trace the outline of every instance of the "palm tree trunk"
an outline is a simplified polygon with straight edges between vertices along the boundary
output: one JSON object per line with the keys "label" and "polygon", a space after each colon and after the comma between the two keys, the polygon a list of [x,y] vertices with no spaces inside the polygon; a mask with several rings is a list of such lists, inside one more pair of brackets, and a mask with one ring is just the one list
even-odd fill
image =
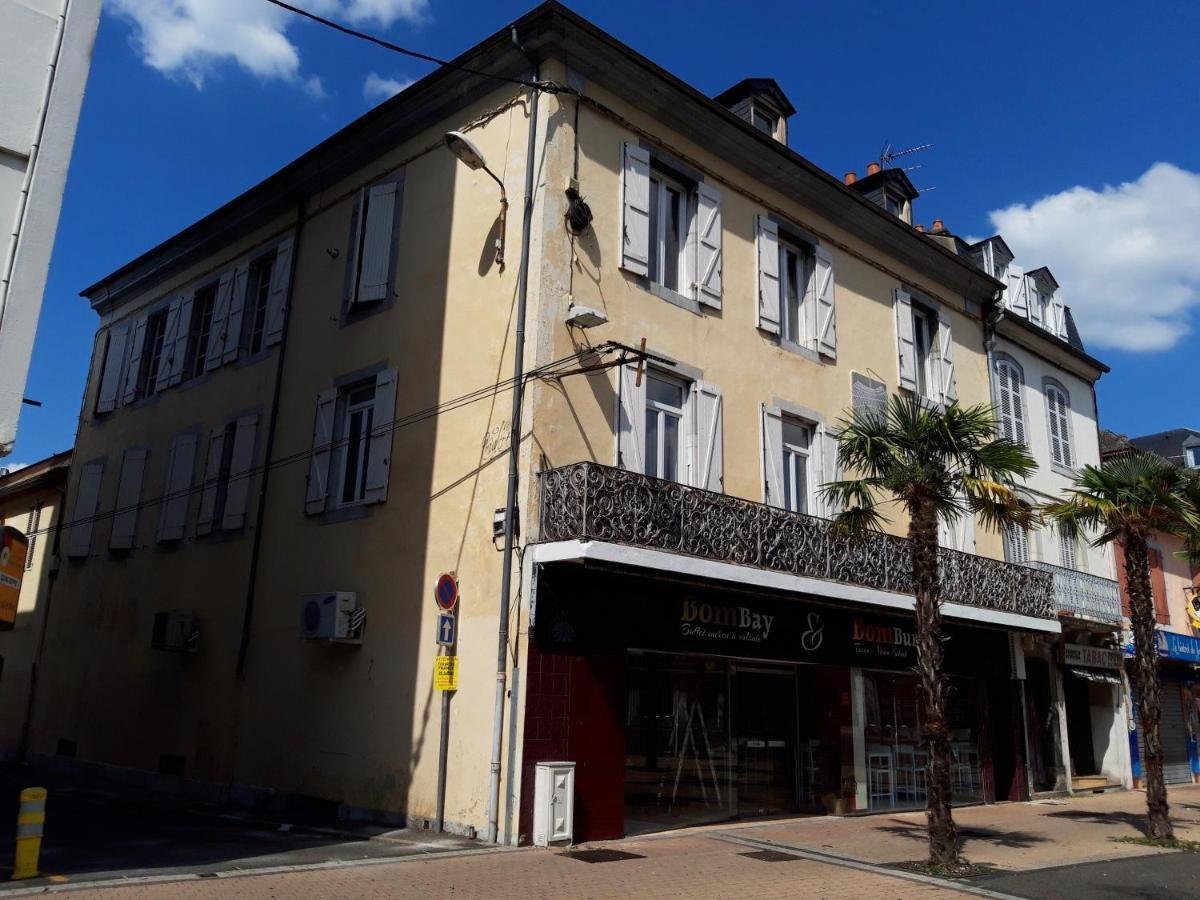
{"label": "palm tree trunk", "polygon": [[958,862],[958,837],[951,810],[952,794],[949,732],[946,723],[946,692],[941,622],[938,556],[938,526],[935,506],[927,499],[914,504],[909,529],[915,587],[918,654],[918,669],[921,685],[922,707],[922,738],[927,752],[927,822],[929,838],[929,861],[931,865],[948,866]]}
{"label": "palm tree trunk", "polygon": [[1126,583],[1130,599],[1130,609],[1135,649],[1134,674],[1137,687],[1139,724],[1142,731],[1145,754],[1143,761],[1150,837],[1169,840],[1174,838],[1170,817],[1163,774],[1163,752],[1159,725],[1160,721],[1161,693],[1154,625],[1155,619],[1146,540],[1142,535],[1134,534],[1126,537],[1124,552]]}

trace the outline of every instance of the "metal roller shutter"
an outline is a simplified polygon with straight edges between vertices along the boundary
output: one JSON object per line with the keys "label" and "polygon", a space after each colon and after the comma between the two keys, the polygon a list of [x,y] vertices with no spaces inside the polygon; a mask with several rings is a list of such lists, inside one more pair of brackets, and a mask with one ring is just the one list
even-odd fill
{"label": "metal roller shutter", "polygon": [[[1192,780],[1187,744],[1187,737],[1182,703],[1180,697],[1181,686],[1178,681],[1163,677],[1161,685],[1161,701],[1160,733],[1164,754],[1164,781],[1168,784],[1190,784]],[[1139,723],[1137,734],[1139,758],[1142,762],[1143,774],[1145,770],[1145,752],[1144,737]]]}

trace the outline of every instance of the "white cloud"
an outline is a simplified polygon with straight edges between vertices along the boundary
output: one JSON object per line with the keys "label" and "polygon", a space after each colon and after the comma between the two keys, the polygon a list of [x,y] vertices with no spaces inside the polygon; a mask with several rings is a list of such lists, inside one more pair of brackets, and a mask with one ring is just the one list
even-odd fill
{"label": "white cloud", "polygon": [[[133,43],[145,63],[166,75],[181,78],[201,90],[208,74],[221,63],[233,62],[258,77],[295,83],[314,97],[326,96],[319,78],[302,76],[300,52],[286,33],[307,20],[262,0],[110,0],[110,8],[133,25]],[[309,0],[307,7],[317,14],[356,25],[387,28],[399,20],[416,22],[425,18],[429,0]]]}
{"label": "white cloud", "polygon": [[1200,185],[1200,175],[1160,161],[1134,181],[1098,190],[1077,186],[1043,198],[1029,205],[1018,204],[990,213],[991,224],[1003,236],[1025,269],[1048,265],[1060,284],[1063,298],[1069,304],[1086,343],[1135,352],[1170,349],[1189,333],[1191,315],[1200,305]]}
{"label": "white cloud", "polygon": [[407,78],[399,79],[384,77],[372,71],[366,76],[363,86],[363,94],[365,99],[374,102],[381,102],[404,90],[413,83],[415,79]]}

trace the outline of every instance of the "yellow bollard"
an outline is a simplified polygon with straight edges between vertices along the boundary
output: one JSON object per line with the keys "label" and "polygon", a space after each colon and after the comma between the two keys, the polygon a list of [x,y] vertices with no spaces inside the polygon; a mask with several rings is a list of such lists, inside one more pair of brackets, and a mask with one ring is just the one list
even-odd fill
{"label": "yellow bollard", "polygon": [[47,790],[39,787],[32,787],[21,791],[16,836],[16,849],[12,880],[38,877],[38,865],[44,825]]}

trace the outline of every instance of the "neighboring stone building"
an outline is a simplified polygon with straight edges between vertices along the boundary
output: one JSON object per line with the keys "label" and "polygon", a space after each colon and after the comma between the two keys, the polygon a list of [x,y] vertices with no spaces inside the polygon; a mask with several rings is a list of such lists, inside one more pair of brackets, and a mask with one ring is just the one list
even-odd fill
{"label": "neighboring stone building", "polygon": [[10,453],[14,443],[74,139],[100,13],[100,0],[0,0],[0,227],[4,242],[0,247],[0,458]]}
{"label": "neighboring stone building", "polygon": [[[753,78],[724,95],[734,113],[555,3],[542,6],[358,120],[254,188],[84,291],[100,319],[78,437],[63,568],[52,618],[49,674],[37,708],[32,747],[43,759],[115,774],[135,769],[214,797],[308,796],[350,813],[432,820],[436,802],[438,706],[433,586],[440,572],[455,572],[461,589],[458,690],[452,699],[446,819],[458,831],[498,824],[503,840],[530,835],[535,762],[555,758],[576,761],[575,834],[577,841],[710,818],[805,810],[890,810],[924,805],[908,545],[899,519],[864,544],[833,539],[818,486],[836,474],[833,430],[849,409],[907,391],[935,404],[991,398],[984,324],[1002,284],[910,224],[914,191],[890,210],[888,184],[868,198],[783,144],[792,107],[774,81]],[[1025,746],[1011,652],[1023,635],[1060,633],[1051,574],[1004,562],[1001,538],[967,524],[945,538],[945,586],[956,794],[961,802],[1026,797]],[[518,322],[524,322],[525,404],[519,427],[519,544],[502,710],[495,707],[501,558],[494,545],[496,509],[505,505],[509,394]],[[499,804],[489,790],[491,723],[504,725]],[[521,238],[527,159],[534,163],[528,245]],[[520,314],[522,251],[529,250],[527,320]],[[515,202],[499,217],[501,191]]]}

